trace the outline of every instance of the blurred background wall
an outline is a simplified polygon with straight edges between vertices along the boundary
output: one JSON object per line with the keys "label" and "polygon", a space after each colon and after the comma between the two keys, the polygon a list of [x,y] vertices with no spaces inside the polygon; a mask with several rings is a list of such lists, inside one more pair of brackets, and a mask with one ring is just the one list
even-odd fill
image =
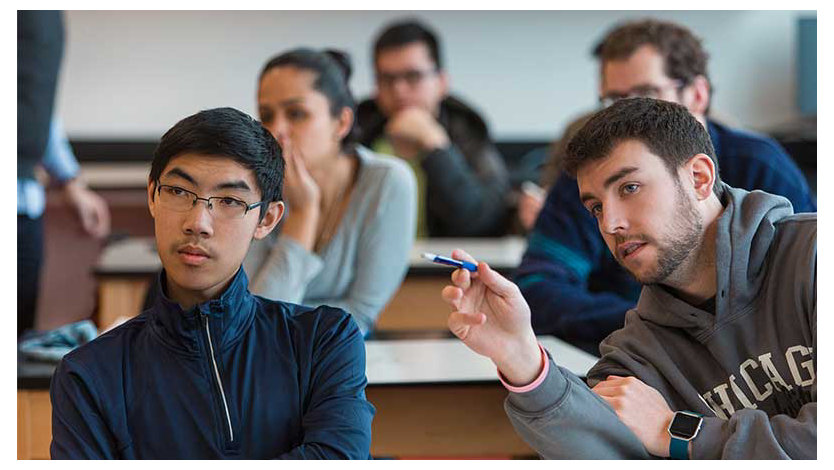
{"label": "blurred background wall", "polygon": [[443,54],[454,92],[471,101],[486,117],[497,140],[550,140],[573,116],[596,106],[597,69],[589,51],[615,21],[650,16],[681,22],[701,36],[710,55],[710,74],[715,87],[713,106],[715,115],[733,124],[764,131],[798,118],[797,27],[800,17],[816,18],[815,11],[544,11],[510,12],[448,11],[410,12],[293,11],[202,12],[198,11],[67,11],[67,40],[57,105],[71,138],[85,140],[156,139],[177,120],[200,109],[229,105],[254,114],[255,80],[261,66],[273,54],[293,46],[339,47],[353,56],[354,73],[351,84],[358,99],[372,93],[371,47],[374,36],[387,21],[406,16],[420,17],[435,28],[443,40]]}
{"label": "blurred background wall", "polygon": [[[153,235],[153,226],[147,210],[144,178],[157,141],[176,121],[201,109],[230,105],[254,115],[256,78],[263,64],[273,55],[293,46],[338,47],[352,54],[354,71],[351,85],[358,100],[373,92],[371,42],[386,22],[407,16],[418,17],[434,27],[443,41],[443,59],[451,78],[453,92],[471,102],[485,117],[507,163],[514,186],[537,170],[522,156],[556,138],[570,119],[597,106],[597,67],[590,50],[612,25],[627,18],[658,17],[685,24],[701,36],[710,55],[714,116],[733,125],[775,134],[778,127],[802,121],[799,130],[783,130],[780,140],[816,187],[816,11],[691,11],[659,12],[637,11],[452,12],[250,11],[66,11],[67,39],[57,98],[57,109],[85,171],[96,165],[139,165],[139,181],[125,186],[115,179],[99,178],[96,187],[112,207],[113,237]],[[48,329],[89,316],[96,311],[96,279],[92,271],[104,244],[85,237],[65,202],[54,189],[49,191],[46,216],[46,252],[37,325]],[[810,25],[800,34],[799,23]]]}

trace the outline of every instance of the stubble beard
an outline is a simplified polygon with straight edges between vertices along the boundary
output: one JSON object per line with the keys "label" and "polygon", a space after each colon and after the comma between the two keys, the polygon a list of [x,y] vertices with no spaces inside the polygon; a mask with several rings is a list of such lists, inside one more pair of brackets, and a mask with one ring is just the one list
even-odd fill
{"label": "stubble beard", "polygon": [[679,181],[676,181],[677,189],[676,202],[680,209],[670,225],[670,229],[665,236],[658,240],[653,240],[648,237],[643,237],[655,245],[657,252],[657,263],[654,269],[641,275],[625,267],[637,281],[644,285],[667,284],[674,278],[685,277],[684,273],[679,271],[691,271],[696,260],[691,259],[693,255],[698,253],[701,243],[703,225],[700,215],[695,208],[693,203],[687,198]]}

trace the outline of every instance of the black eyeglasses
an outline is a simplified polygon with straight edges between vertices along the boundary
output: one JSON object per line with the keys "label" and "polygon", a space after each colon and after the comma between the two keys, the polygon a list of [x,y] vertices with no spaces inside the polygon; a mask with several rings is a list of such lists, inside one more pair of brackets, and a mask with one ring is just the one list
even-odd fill
{"label": "black eyeglasses", "polygon": [[398,73],[391,73],[381,72],[377,73],[376,78],[379,86],[388,88],[389,87],[393,87],[397,81],[401,79],[405,81],[408,86],[413,87],[417,85],[428,76],[438,73],[437,69],[430,69],[428,70],[410,70]]}
{"label": "black eyeglasses", "polygon": [[678,80],[674,80],[665,86],[647,85],[640,85],[636,86],[624,93],[619,93],[613,92],[599,98],[600,104],[603,108],[609,107],[617,101],[628,98],[637,97],[642,97],[660,99],[664,90],[673,89],[678,93],[687,85],[682,81]]}
{"label": "black eyeglasses", "polygon": [[196,193],[177,186],[166,185],[157,183],[157,192],[159,196],[159,203],[166,209],[178,212],[186,212],[192,209],[196,205],[197,201],[205,201],[210,212],[218,218],[227,219],[238,219],[242,218],[251,210],[265,204],[266,200],[250,204],[236,198],[227,196],[215,196],[207,198],[199,197]]}

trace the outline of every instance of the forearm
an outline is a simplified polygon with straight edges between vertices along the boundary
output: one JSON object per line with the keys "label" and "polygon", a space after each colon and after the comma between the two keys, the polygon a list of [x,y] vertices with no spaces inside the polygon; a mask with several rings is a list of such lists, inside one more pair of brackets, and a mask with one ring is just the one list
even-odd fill
{"label": "forearm", "polygon": [[506,172],[495,171],[479,174],[468,165],[464,157],[454,145],[438,150],[425,156],[421,164],[427,176],[428,207],[432,217],[436,217],[449,232],[461,235],[475,235],[498,230],[507,213],[505,198],[509,188]]}
{"label": "forearm", "polygon": [[698,436],[693,440],[690,457],[694,459],[817,459],[817,439],[816,402],[804,404],[795,418],[784,415],[769,416],[761,410],[742,409],[736,412],[726,421],[716,417],[705,418]]}
{"label": "forearm", "polygon": [[604,459],[651,458],[637,437],[619,419],[613,409],[594,393],[578,378],[566,370],[559,367],[551,360],[547,375],[539,386],[528,392],[510,394],[505,402],[505,409],[518,434],[543,457],[550,459]]}

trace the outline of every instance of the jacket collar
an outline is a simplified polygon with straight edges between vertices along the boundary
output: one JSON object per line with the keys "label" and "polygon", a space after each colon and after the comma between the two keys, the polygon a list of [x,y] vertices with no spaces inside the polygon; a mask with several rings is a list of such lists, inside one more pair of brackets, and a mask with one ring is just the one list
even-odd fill
{"label": "jacket collar", "polygon": [[150,323],[163,341],[173,348],[190,353],[198,353],[202,350],[200,344],[204,344],[206,332],[206,323],[208,323],[213,346],[217,350],[222,350],[239,340],[252,323],[255,312],[255,299],[248,290],[248,278],[241,267],[220,297],[198,304],[186,311],[176,302],[170,299],[165,293],[166,277],[164,268],[160,273],[156,283],[154,299],[149,312]]}

